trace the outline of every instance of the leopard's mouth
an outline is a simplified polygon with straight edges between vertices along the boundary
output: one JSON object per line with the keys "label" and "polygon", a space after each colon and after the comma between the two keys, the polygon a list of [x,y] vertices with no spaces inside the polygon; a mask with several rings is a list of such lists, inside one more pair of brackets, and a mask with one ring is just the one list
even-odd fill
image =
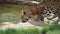
{"label": "leopard's mouth", "polygon": [[24,23],[28,21],[28,20],[29,19],[25,19],[21,21]]}

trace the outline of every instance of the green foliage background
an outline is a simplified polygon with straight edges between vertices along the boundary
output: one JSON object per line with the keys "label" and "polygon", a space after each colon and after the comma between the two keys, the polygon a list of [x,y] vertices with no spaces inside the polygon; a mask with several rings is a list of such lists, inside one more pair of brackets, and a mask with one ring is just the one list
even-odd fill
{"label": "green foliage background", "polygon": [[23,10],[25,10],[29,7],[25,5],[18,5],[6,4],[1,4],[0,7],[0,23],[3,22],[18,22],[21,18],[21,17]]}

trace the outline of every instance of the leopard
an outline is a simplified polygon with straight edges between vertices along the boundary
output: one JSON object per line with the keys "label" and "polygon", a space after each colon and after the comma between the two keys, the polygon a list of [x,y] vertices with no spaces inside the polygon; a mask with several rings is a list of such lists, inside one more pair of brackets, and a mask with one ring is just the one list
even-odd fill
{"label": "leopard", "polygon": [[[40,3],[38,5],[36,4],[36,5],[31,6],[27,12],[29,17],[29,11],[32,17],[32,15],[39,15],[37,16],[38,18],[42,18],[43,17],[43,19],[40,20],[44,21],[43,19],[44,19],[45,16],[50,16],[51,13],[53,13],[54,15],[52,18],[49,19],[50,20],[56,17],[60,18],[59,14],[60,15],[59,11],[60,12],[60,0],[44,0]],[[26,15],[27,16],[26,13],[24,12],[24,15]],[[22,16],[22,19],[24,19],[24,16]],[[58,22],[60,19],[58,19]],[[24,22],[25,20],[23,20]],[[28,18],[26,17],[26,18]],[[27,21],[28,19],[26,21]]]}

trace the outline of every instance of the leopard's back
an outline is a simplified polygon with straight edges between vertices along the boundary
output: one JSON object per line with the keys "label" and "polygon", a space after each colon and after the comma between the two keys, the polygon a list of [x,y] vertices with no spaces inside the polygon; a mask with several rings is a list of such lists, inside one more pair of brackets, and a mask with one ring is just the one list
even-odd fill
{"label": "leopard's back", "polygon": [[43,0],[43,2],[45,2],[51,5],[55,6],[60,7],[60,0]]}

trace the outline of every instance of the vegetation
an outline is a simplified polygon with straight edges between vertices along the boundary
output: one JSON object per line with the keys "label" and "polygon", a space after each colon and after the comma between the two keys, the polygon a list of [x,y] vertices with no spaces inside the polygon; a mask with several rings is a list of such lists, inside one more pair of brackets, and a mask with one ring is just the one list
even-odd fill
{"label": "vegetation", "polygon": [[60,34],[59,31],[60,33],[60,24],[55,24],[51,25],[47,25],[43,28],[42,32],[46,33],[47,34]]}
{"label": "vegetation", "polygon": [[60,34],[60,30],[55,30],[53,31],[49,31],[45,34]]}
{"label": "vegetation", "polygon": [[43,31],[43,33],[46,32],[45,34],[60,34],[60,24],[55,24],[53,25],[49,25],[44,27],[40,29],[36,28],[32,28],[24,29],[12,29],[0,30],[0,34],[42,34]]}
{"label": "vegetation", "polygon": [[15,22],[13,23],[19,22],[20,19],[22,14],[22,11],[28,8],[28,6],[24,5],[18,5],[6,4],[1,4],[0,7],[0,23],[3,22]]}
{"label": "vegetation", "polygon": [[40,30],[39,30],[36,28],[31,28],[27,29],[8,29],[4,31],[2,30],[0,30],[0,34],[40,34]]}

